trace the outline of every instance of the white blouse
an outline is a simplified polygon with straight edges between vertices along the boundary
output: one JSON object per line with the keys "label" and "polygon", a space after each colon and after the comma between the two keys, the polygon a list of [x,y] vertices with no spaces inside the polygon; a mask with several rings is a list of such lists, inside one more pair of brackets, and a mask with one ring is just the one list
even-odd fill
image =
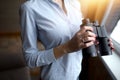
{"label": "white blouse", "polygon": [[[76,0],[64,0],[65,5],[67,12],[67,14],[62,10],[58,4],[57,4],[52,0],[29,0],[27,1],[21,5],[20,10],[20,17],[21,31],[22,43],[23,47],[23,51],[25,58],[26,61],[29,67],[37,67],[42,66],[41,78],[44,80],[78,80],[78,77],[80,73],[81,69],[82,54],[81,50],[67,54],[63,56],[58,59],[56,59],[54,55],[53,48],[70,40],[79,29],[80,31],[80,26],[82,22],[82,14],[81,14],[79,2]],[[37,44],[37,40],[40,40],[43,45],[44,45],[45,49],[46,50],[42,51],[38,50]]]}

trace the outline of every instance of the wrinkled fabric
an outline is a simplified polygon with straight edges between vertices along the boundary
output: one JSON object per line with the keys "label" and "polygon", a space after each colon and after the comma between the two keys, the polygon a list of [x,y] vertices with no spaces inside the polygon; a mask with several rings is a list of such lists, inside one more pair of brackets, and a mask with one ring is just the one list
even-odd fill
{"label": "wrinkled fabric", "polygon": [[[60,45],[61,44],[63,44],[71,39],[80,28],[82,17],[81,13],[80,8],[79,2],[76,0],[64,0],[65,5],[67,12],[67,14],[60,8],[58,4],[57,4],[52,0],[28,0],[21,5],[20,10],[20,16],[21,34],[22,44],[23,52],[27,65],[32,68],[42,66],[41,77],[44,80],[78,80],[78,77],[80,73],[81,69],[82,54],[81,50],[67,54],[66,54],[58,59],[56,59],[54,55],[53,48]],[[37,46],[37,41],[39,40],[44,45],[45,49],[46,50],[39,50]]]}

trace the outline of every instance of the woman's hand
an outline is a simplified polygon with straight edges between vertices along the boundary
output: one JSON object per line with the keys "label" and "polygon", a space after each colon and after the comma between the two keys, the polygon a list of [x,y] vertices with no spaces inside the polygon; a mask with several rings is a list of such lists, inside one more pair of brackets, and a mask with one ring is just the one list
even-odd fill
{"label": "woman's hand", "polygon": [[93,32],[93,28],[91,27],[86,26],[82,26],[80,30],[76,33],[72,39],[66,43],[58,46],[54,48],[54,54],[56,58],[56,59],[64,55],[65,54],[80,50],[81,49],[88,47],[92,45],[93,45],[96,40],[96,36]]}
{"label": "woman's hand", "polygon": [[[96,42],[96,44],[98,44],[100,43],[96,40],[96,36],[93,32],[93,28],[91,27],[86,26],[82,26],[80,30],[75,34],[71,40],[66,43],[59,46],[55,48],[54,49],[54,54],[56,58],[58,58],[64,55],[65,54],[72,52],[77,51],[84,48],[88,47],[92,45]],[[109,41],[109,45],[113,51],[113,48],[114,50],[113,44],[111,39],[107,40]]]}
{"label": "woman's hand", "polygon": [[112,39],[108,39],[109,45],[107,46],[110,46],[111,50],[114,50],[114,46],[112,42]]}
{"label": "woman's hand", "polygon": [[96,36],[93,32],[93,28],[91,27],[86,26],[82,26],[81,28],[75,35],[68,43],[68,47],[70,52],[79,50],[83,48],[89,47],[89,46],[93,45],[96,40]]}

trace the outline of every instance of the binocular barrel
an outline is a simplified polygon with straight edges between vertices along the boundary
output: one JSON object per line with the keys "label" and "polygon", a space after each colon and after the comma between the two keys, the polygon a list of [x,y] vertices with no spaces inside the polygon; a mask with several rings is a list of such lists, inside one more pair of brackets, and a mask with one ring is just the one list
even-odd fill
{"label": "binocular barrel", "polygon": [[97,21],[96,21],[92,23],[91,23],[89,19],[84,19],[83,21],[83,25],[84,25],[88,26],[93,27],[94,31],[93,32],[97,35],[97,39],[99,43],[100,44],[96,45],[95,44],[83,49],[83,54],[87,54],[88,56],[95,57],[98,55],[103,56],[107,55],[111,55],[112,53],[112,52],[109,46],[109,41],[107,40],[109,40],[106,29],[105,30],[105,26],[100,26]]}
{"label": "binocular barrel", "polygon": [[[93,57],[97,56],[96,52],[97,54],[96,50],[95,45],[92,45],[88,47],[83,49],[83,53],[87,54],[89,56]],[[89,26],[93,27],[93,24],[89,22],[91,21],[88,19],[84,19],[83,21],[83,25]]]}

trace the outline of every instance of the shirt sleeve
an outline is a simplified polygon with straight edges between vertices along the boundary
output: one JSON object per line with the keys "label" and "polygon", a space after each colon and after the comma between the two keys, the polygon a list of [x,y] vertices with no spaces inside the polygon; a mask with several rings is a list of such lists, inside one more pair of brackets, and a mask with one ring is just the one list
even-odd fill
{"label": "shirt sleeve", "polygon": [[53,48],[51,49],[42,51],[38,50],[37,43],[37,30],[35,20],[34,14],[31,7],[30,6],[26,4],[22,4],[20,8],[20,20],[21,32],[22,46],[23,52],[25,59],[26,62],[29,67],[34,68],[32,67],[37,67],[45,65],[48,65],[56,60],[56,59],[53,52]]}

